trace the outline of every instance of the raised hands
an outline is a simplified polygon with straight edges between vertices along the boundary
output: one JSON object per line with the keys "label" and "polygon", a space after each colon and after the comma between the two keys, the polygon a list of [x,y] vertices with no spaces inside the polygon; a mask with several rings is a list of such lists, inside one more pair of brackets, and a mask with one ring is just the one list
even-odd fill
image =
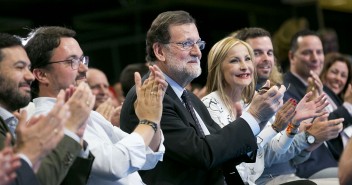
{"label": "raised hands", "polygon": [[20,167],[21,163],[19,157],[16,155],[14,153],[10,143],[11,139],[11,135],[8,133],[7,132],[6,139],[4,145],[5,146],[3,150],[0,153],[0,185],[6,185],[13,181],[16,177],[16,169]]}
{"label": "raised hands", "polygon": [[64,91],[60,91],[59,96],[58,94],[57,102],[54,107],[45,117],[45,115],[33,116],[29,121],[27,125],[26,122],[27,113],[24,109],[20,114],[19,119],[19,123],[16,130],[16,134],[17,138],[15,148],[16,153],[22,153],[26,155],[33,165],[33,170],[35,171],[39,168],[42,157],[43,158],[56,147],[56,146],[60,141],[63,137],[64,133],[64,123],[70,118],[70,114],[68,106],[64,104],[64,99],[65,95]]}
{"label": "raised hands", "polygon": [[327,100],[327,98],[325,94],[323,94],[311,101],[309,101],[313,95],[313,92],[308,92],[301,100],[297,105],[296,108],[296,115],[295,115],[293,120],[293,124],[298,125],[299,125],[301,121],[308,119],[317,117],[321,116],[326,113],[328,112],[324,111],[325,107],[329,104],[326,100]]}
{"label": "raised hands", "polygon": [[67,104],[71,113],[71,117],[67,120],[65,127],[71,131],[75,133],[82,139],[83,135],[86,125],[86,121],[90,114],[91,110],[92,110],[95,103],[95,97],[92,93],[90,88],[89,87],[86,83],[80,83],[78,87],[76,88],[75,88],[71,86],[70,88],[66,89],[66,94],[65,99],[67,100],[66,104]]}
{"label": "raised hands", "polygon": [[320,96],[323,92],[323,84],[320,79],[318,75],[312,71],[310,71],[310,77],[308,77],[308,85],[306,93],[312,92],[312,94],[309,98],[308,101],[314,100]]}
{"label": "raised hands", "polygon": [[[256,93],[254,96],[249,109],[248,108],[248,112],[256,118],[259,123],[264,122],[266,123],[278,110],[282,105],[283,103],[283,96],[286,89],[284,85],[279,86],[281,87],[274,86],[269,89],[265,92],[261,94],[262,93]],[[270,81],[268,80],[264,86],[265,87],[269,87],[270,85]]]}
{"label": "raised hands", "polygon": [[137,98],[134,104],[135,110],[137,117],[141,120],[145,119],[153,122],[159,124],[161,119],[162,111],[162,103],[165,92],[168,85],[160,69],[156,65],[148,67],[151,72],[148,79],[144,80],[143,86],[139,73],[135,73],[135,77],[136,89]]}
{"label": "raised hands", "polygon": [[282,131],[288,124],[291,120],[291,119],[295,114],[295,108],[296,104],[294,100],[292,99],[291,99],[285,103],[279,110],[276,114],[274,123],[272,125],[273,129],[278,132]]}

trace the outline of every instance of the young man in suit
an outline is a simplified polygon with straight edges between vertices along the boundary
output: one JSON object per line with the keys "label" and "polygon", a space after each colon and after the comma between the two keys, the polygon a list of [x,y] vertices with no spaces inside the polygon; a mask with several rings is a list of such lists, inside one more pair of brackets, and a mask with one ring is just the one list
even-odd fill
{"label": "young man in suit", "polygon": [[[157,164],[156,168],[141,173],[144,181],[148,184],[209,184],[216,185],[225,183],[224,175],[228,184],[244,184],[235,168],[235,164],[252,161],[257,148],[255,136],[282,104],[282,99],[285,87],[272,87],[266,94],[255,96],[248,111],[234,122],[221,129],[211,118],[204,104],[193,94],[185,90],[185,86],[201,74],[200,61],[202,55],[201,51],[205,46],[205,42],[201,40],[194,20],[186,11],[171,11],[161,13],[153,22],[148,32],[146,41],[147,61],[155,64],[161,69],[169,85],[163,103],[163,113],[161,121],[161,128],[165,136],[166,153],[163,162]],[[133,89],[127,94],[121,113],[121,128],[130,133],[138,122],[133,106],[136,96]]]}

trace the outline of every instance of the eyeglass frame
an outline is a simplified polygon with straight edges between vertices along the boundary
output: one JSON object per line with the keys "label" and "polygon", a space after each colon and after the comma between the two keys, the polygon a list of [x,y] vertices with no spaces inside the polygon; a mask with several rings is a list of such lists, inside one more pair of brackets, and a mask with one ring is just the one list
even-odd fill
{"label": "eyeglass frame", "polygon": [[[46,64],[44,65],[48,65],[57,63],[70,62],[70,64],[72,69],[75,70],[79,68],[79,64],[82,63],[84,65],[88,67],[89,61],[89,56],[85,56],[83,55],[79,58],[75,58],[69,59],[58,61],[49,62]],[[78,61],[77,64],[78,62],[77,68],[74,68],[73,65],[75,61],[74,60]]]}
{"label": "eyeglass frame", "polygon": [[[200,50],[203,50],[205,48],[206,42],[200,39],[199,40],[195,42],[190,40],[188,40],[181,42],[171,42],[171,41],[165,44],[169,44],[171,43],[181,46],[180,48],[182,48],[184,50],[189,50],[193,48],[195,44],[196,45],[197,45]],[[189,47],[190,48],[185,48],[185,47]]]}

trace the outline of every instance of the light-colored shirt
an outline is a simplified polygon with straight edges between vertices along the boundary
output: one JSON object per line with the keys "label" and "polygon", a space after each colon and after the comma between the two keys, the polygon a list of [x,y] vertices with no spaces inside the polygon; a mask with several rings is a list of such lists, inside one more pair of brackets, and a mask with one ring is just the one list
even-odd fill
{"label": "light-colored shirt", "polygon": [[[139,185],[144,184],[137,171],[140,170],[146,170],[154,168],[158,161],[162,161],[163,155],[165,151],[164,145],[162,144],[164,139],[163,134],[160,146],[157,152],[153,152],[149,147],[146,147],[143,139],[139,134],[135,133],[128,134],[124,132],[119,128],[114,126],[100,114],[98,112],[92,111],[87,120],[87,126],[85,130],[83,138],[88,144],[88,148],[95,157],[92,168],[91,175],[88,180],[88,185],[130,185],[128,184]],[[56,101],[55,98],[41,97],[33,100],[36,108],[34,114],[35,115],[48,113],[53,107]]]}

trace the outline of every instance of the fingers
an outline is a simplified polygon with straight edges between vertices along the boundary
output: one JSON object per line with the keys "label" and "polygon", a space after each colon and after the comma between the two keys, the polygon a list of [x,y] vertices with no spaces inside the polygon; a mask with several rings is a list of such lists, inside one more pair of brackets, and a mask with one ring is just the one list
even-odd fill
{"label": "fingers", "polygon": [[22,110],[20,113],[20,117],[18,119],[18,125],[16,129],[16,133],[18,129],[22,130],[23,129],[26,127],[27,111],[26,110]]}
{"label": "fingers", "polygon": [[136,89],[137,98],[139,95],[139,94],[141,87],[142,82],[140,74],[137,72],[134,73],[134,77]]}

